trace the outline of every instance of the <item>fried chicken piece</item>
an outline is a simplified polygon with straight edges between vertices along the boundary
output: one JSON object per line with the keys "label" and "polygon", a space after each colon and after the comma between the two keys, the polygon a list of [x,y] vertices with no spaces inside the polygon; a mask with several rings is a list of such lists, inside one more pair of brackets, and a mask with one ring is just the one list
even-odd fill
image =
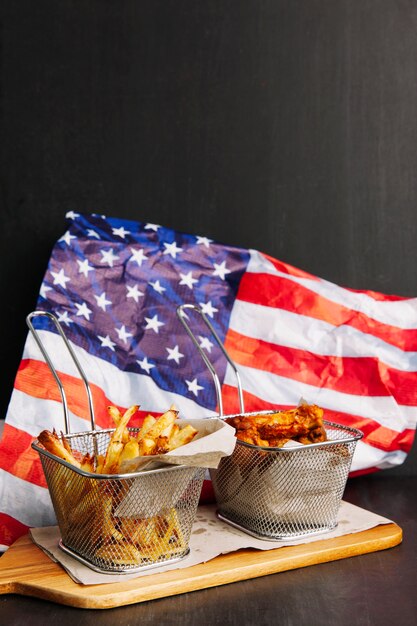
{"label": "fried chicken piece", "polygon": [[256,428],[249,428],[247,429],[238,431],[237,435],[238,439],[247,443],[258,446],[267,447],[269,446],[269,442],[267,440],[263,440],[260,436]]}
{"label": "fried chicken piece", "polygon": [[315,405],[302,404],[295,409],[262,415],[242,415],[227,419],[226,422],[236,429],[236,435],[238,439],[254,445],[266,447],[282,447],[290,438],[306,445],[327,440],[325,429],[323,425],[323,409]]}

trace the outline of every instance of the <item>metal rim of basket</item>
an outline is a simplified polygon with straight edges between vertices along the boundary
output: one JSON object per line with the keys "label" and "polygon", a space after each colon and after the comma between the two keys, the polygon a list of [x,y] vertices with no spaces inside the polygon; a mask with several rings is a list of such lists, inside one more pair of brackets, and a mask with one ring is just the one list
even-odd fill
{"label": "metal rim of basket", "polygon": [[93,563],[65,545],[61,539],[58,543],[59,548],[64,552],[68,554],[84,565],[96,572],[109,575],[128,575],[151,570],[174,564],[183,560],[190,554],[190,548],[188,547],[182,555],[170,558],[169,560],[137,566],[131,566],[124,568],[111,568],[105,569],[98,566]]}
{"label": "metal rim of basket", "polygon": [[[225,348],[220,338],[209,320],[200,307],[193,304],[181,304],[176,310],[178,317],[210,372],[212,376],[216,392],[219,414],[218,418],[223,420],[243,414],[249,416],[275,414],[280,410],[269,410],[263,411],[245,412],[242,385],[238,369]],[[233,371],[236,379],[238,396],[241,412],[237,414],[224,415],[223,404],[220,379],[213,365],[207,355],[201,347],[188,322],[187,309],[192,310],[201,316],[201,318],[212,334],[222,352]],[[331,427],[352,434],[349,438],[334,439],[322,442],[307,444],[303,444],[302,450],[320,447],[324,447],[342,443],[347,443],[360,440],[363,436],[363,432],[358,429],[329,421],[323,420],[325,424]],[[290,448],[264,447],[237,440],[236,445],[241,445],[249,448],[266,452],[295,452],[302,449],[298,447]]]}
{"label": "metal rim of basket", "polygon": [[[136,478],[144,473],[143,471],[119,474],[98,474],[85,471],[54,455],[39,445],[36,439],[31,445],[31,447],[41,454],[53,460],[70,469],[76,473],[87,478],[99,480],[124,480]],[[163,473],[181,470],[188,466],[172,464],[174,465],[166,465],[153,469],[146,470],[146,475]],[[113,429],[104,429],[106,430],[94,431],[87,431],[80,433],[75,433],[68,436],[68,439],[80,436],[88,436],[113,432]]]}

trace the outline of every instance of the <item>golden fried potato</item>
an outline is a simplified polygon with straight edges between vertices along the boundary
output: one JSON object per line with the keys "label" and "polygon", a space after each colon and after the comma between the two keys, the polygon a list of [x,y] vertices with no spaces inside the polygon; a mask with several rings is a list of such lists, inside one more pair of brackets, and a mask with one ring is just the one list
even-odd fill
{"label": "golden fried potato", "polygon": [[47,430],[43,430],[38,437],[39,442],[44,446],[46,450],[76,467],[80,468],[80,462],[76,460],[69,446],[67,440],[65,445],[61,442],[55,432],[51,433],[51,432]]}

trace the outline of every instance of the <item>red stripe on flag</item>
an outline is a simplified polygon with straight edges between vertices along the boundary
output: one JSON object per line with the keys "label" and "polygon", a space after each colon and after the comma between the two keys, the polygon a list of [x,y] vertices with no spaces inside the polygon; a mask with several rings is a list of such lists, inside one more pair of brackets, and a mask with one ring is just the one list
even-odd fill
{"label": "red stripe on flag", "polygon": [[[61,402],[61,396],[55,380],[47,364],[43,362],[25,358],[20,364],[14,385],[16,389],[24,392],[33,397]],[[70,411],[80,417],[89,420],[89,410],[86,392],[82,380],[66,374],[58,372],[60,378],[64,387]],[[107,428],[112,426],[111,420],[107,413],[106,408],[111,403],[100,388],[90,383],[90,388],[92,393],[95,412],[96,425],[102,428]]]}
{"label": "red stripe on flag", "polygon": [[14,518],[6,514],[0,512],[0,544],[8,546],[12,545],[18,538],[24,535],[29,531],[29,527],[23,524]]}
{"label": "red stripe on flag", "polygon": [[[389,429],[368,418],[363,418],[359,416],[324,409],[324,418],[329,421],[359,429],[364,433],[363,441],[369,445],[387,452],[402,450],[408,453],[413,443],[415,432],[409,428],[399,432]],[[265,410],[282,410],[294,408],[293,406],[278,404],[271,404],[243,390],[245,412],[251,412]],[[237,401],[237,389],[228,385],[223,385],[222,389],[225,414],[233,414],[239,412]]]}
{"label": "red stripe on flag", "polygon": [[403,350],[412,351],[417,350],[417,334],[415,329],[403,329],[379,322],[361,312],[356,311],[332,301],[299,284],[285,278],[268,274],[247,272],[243,275],[236,299],[254,304],[270,307],[313,318],[337,326],[346,325],[379,338]]}
{"label": "red stripe on flag", "polygon": [[255,368],[317,387],[322,387],[345,393],[369,396],[393,396],[398,404],[406,406],[417,406],[417,396],[416,373],[396,370],[371,357],[342,357],[317,355],[311,352],[279,345],[248,337],[229,329],[225,341],[225,346],[231,357],[238,364],[250,367],[256,364]]}
{"label": "red stripe on flag", "polygon": [[26,481],[43,487],[47,486],[38,453],[30,447],[35,438],[27,433],[5,423],[3,435],[0,445],[0,467],[11,474]]}
{"label": "red stripe on flag", "polygon": [[[15,381],[15,388],[31,396],[41,399],[57,401],[61,403],[61,396],[55,380],[47,364],[38,360],[27,359],[21,361]],[[58,372],[66,393],[69,410],[80,418],[90,421],[88,403],[84,383],[78,378]],[[107,412],[107,408],[112,402],[108,399],[101,388],[96,385],[89,383],[93,399],[96,426],[100,428],[112,428],[114,424]],[[144,418],[149,412],[140,410],[129,420],[129,427],[139,427],[142,423]],[[127,408],[118,406],[120,411],[124,412]],[[159,412],[152,415],[158,416]]]}

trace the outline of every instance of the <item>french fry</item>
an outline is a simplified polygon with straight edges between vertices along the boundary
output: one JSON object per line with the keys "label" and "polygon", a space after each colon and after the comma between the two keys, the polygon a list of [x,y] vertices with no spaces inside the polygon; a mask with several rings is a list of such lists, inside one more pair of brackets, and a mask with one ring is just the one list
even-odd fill
{"label": "french fry", "polygon": [[[114,423],[116,427],[118,426],[122,417],[118,408],[114,406],[111,405],[107,407],[107,410]],[[123,443],[127,443],[129,440],[129,432],[125,428],[122,435],[122,439]]]}
{"label": "french fry", "polygon": [[116,427],[117,427],[120,422],[121,416],[119,409],[116,407],[111,405],[107,407],[107,409],[108,413],[112,419]]}
{"label": "french fry", "polygon": [[120,465],[125,461],[136,458],[140,453],[138,440],[132,439],[127,443],[125,444],[121,453],[119,457],[118,464],[120,470]]}
{"label": "french fry", "polygon": [[100,534],[105,543],[113,539],[117,541],[123,541],[123,536],[116,528],[112,516],[112,510],[113,504],[112,497],[109,495],[104,497],[101,504],[100,511],[97,511],[97,522],[100,529]]}
{"label": "french fry", "polygon": [[170,439],[169,446],[169,450],[173,450],[177,448],[190,442],[194,438],[197,433],[197,431],[194,427],[190,425],[186,425],[185,427],[178,431],[176,435]]}
{"label": "french fry", "polygon": [[163,454],[168,452],[170,448],[169,447],[170,443],[169,441],[169,437],[161,435],[156,441],[155,448],[153,452],[153,454],[158,455]]}
{"label": "french fry", "polygon": [[95,499],[97,495],[95,491],[96,487],[91,484],[85,489],[83,494],[71,509],[68,522],[75,532],[80,528],[91,522],[91,520],[96,513],[96,508]]}
{"label": "french fry", "polygon": [[139,548],[143,543],[143,539],[146,534],[147,522],[149,521],[145,519],[125,518],[120,518],[119,522],[121,532],[125,538],[127,540],[135,545]]}
{"label": "french fry", "polygon": [[171,423],[162,431],[160,436],[166,437],[169,439],[171,435],[171,433],[174,427],[174,425],[177,426],[177,424]]}
{"label": "french fry", "polygon": [[152,455],[154,449],[156,445],[156,443],[154,439],[146,437],[144,437],[141,442],[139,442],[140,455],[145,456]]}
{"label": "french fry", "polygon": [[172,440],[177,435],[180,430],[179,424],[175,423],[172,426],[172,428],[169,435],[169,439]]}
{"label": "french fry", "polygon": [[88,453],[86,453],[82,459],[80,469],[87,472],[94,473],[94,458]]}
{"label": "french fry", "polygon": [[140,441],[144,438],[145,434],[149,431],[151,427],[155,424],[156,420],[153,416],[149,414],[145,417],[141,428],[137,436],[137,440]]}
{"label": "french fry", "polygon": [[157,438],[170,424],[174,423],[178,416],[178,412],[170,409],[165,413],[159,417],[151,428],[146,432],[147,437],[153,438]]}
{"label": "french fry", "polygon": [[[142,554],[134,545],[121,541],[114,544],[101,546],[96,552],[96,556],[115,565],[137,565],[141,563],[142,559]],[[116,556],[115,551],[115,546],[118,546],[119,555]]]}
{"label": "french fry", "polygon": [[60,432],[61,438],[61,440],[63,445],[67,451],[68,452],[71,454],[72,454],[72,450],[70,445],[68,441],[62,431]]}
{"label": "french fry", "polygon": [[38,437],[39,442],[44,446],[46,450],[58,457],[75,466],[75,467],[80,468],[80,463],[76,460],[71,451],[68,451],[64,445],[59,439],[55,432],[53,433],[47,430],[43,430]]}
{"label": "french fry", "polygon": [[125,429],[130,419],[138,409],[138,405],[134,405],[129,408],[121,418],[110,440],[107,450],[102,472],[103,474],[116,472],[118,465],[118,460],[124,446],[123,437]]}
{"label": "french fry", "polygon": [[122,518],[118,520],[120,531],[113,533],[111,537],[102,542],[96,551],[96,556],[110,563],[118,565],[139,565],[144,562],[154,561],[167,559],[173,555],[179,553],[185,549],[186,545],[182,533],[176,510],[173,507],[167,515],[141,519]]}
{"label": "french fry", "polygon": [[96,468],[96,473],[98,474],[103,473],[102,471],[104,464],[105,460],[105,456],[103,455],[97,455],[97,460],[96,458],[97,463]]}

